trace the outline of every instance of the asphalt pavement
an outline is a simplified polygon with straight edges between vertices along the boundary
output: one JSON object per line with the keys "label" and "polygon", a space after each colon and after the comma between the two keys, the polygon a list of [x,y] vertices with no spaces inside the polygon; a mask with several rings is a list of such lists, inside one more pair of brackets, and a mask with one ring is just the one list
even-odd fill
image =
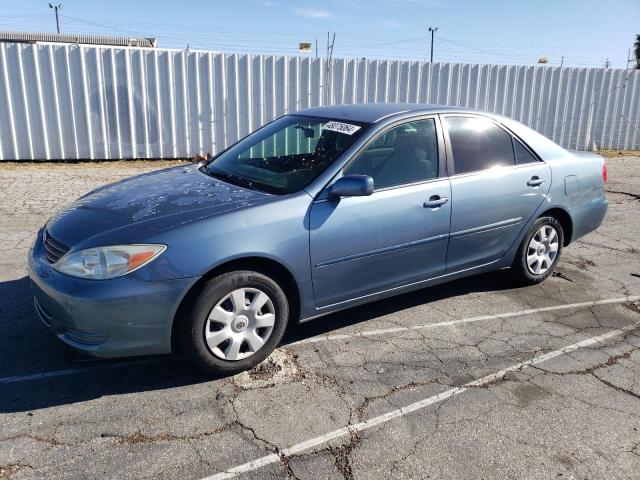
{"label": "asphalt pavement", "polygon": [[535,287],[515,288],[501,272],[461,280],[341,312],[290,329],[283,344],[258,368],[229,378],[207,379],[179,355],[98,361],[76,353],[55,338],[35,317],[26,269],[26,254],[38,228],[60,207],[99,185],[167,165],[159,162],[0,165],[0,479],[45,478],[225,478],[376,479],[390,478],[475,479],[640,479],[640,188],[640,157],[608,158],[610,208],[602,228],[564,249],[557,274]]}

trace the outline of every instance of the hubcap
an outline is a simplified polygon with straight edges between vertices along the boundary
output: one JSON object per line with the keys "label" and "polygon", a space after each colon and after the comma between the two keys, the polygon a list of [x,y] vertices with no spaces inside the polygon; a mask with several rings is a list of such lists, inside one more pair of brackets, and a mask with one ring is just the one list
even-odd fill
{"label": "hubcap", "polygon": [[232,329],[237,332],[245,331],[248,325],[249,321],[247,317],[243,315],[239,315],[232,323]]}
{"label": "hubcap", "polygon": [[263,291],[253,288],[240,288],[231,292],[220,300],[211,311],[205,325],[205,340],[210,351],[216,356],[222,359],[232,361],[240,360],[251,356],[261,348],[271,335],[275,322],[275,307],[269,296]]}
{"label": "hubcap", "polygon": [[526,262],[530,272],[536,275],[541,275],[549,270],[557,257],[559,245],[558,240],[558,234],[554,227],[547,225],[543,225],[532,237],[528,245]]}

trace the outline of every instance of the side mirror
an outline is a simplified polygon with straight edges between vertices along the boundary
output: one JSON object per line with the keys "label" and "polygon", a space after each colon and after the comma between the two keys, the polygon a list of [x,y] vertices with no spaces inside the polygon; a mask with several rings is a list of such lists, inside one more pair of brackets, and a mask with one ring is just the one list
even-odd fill
{"label": "side mirror", "polygon": [[374,180],[370,176],[364,175],[350,175],[339,178],[331,185],[328,192],[330,196],[336,198],[343,197],[368,196],[372,194],[374,190]]}

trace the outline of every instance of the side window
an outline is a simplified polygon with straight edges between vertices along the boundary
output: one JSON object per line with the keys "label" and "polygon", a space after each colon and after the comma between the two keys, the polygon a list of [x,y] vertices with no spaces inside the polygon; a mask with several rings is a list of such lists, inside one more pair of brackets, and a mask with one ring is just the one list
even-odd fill
{"label": "side window", "polygon": [[455,117],[445,117],[451,145],[455,174],[459,174],[487,169],[492,167],[514,165],[514,153],[512,144],[511,135],[488,119],[476,117]]}
{"label": "side window", "polygon": [[434,119],[426,119],[406,123],[390,129],[374,140],[346,170],[344,174],[361,174],[371,176],[374,180],[374,188],[378,189],[428,180],[438,176],[438,152],[436,128]]}
{"label": "side window", "polygon": [[395,140],[395,133],[396,135],[395,129],[393,129],[380,136],[370,145],[374,148],[393,147]]}
{"label": "side window", "polygon": [[514,148],[516,161],[516,164],[522,164],[538,162],[538,159],[531,154],[521,143],[514,138],[513,141]]}

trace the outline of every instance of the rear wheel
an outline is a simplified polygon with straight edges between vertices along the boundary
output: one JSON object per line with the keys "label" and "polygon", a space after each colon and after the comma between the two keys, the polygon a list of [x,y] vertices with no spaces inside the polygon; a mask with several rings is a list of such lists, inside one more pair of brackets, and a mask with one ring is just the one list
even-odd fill
{"label": "rear wheel", "polygon": [[525,285],[533,285],[544,281],[553,271],[560,257],[564,240],[564,236],[561,224],[553,217],[541,217],[532,226],[523,240],[514,259],[511,269],[512,277],[519,283]]}
{"label": "rear wheel", "polygon": [[289,314],[288,302],[284,292],[276,282],[266,275],[252,271],[236,271],[222,274],[208,281],[193,306],[190,314],[186,319],[183,332],[183,349],[194,363],[209,373],[220,374],[232,374],[249,369],[260,363],[277,347],[285,332]]}

